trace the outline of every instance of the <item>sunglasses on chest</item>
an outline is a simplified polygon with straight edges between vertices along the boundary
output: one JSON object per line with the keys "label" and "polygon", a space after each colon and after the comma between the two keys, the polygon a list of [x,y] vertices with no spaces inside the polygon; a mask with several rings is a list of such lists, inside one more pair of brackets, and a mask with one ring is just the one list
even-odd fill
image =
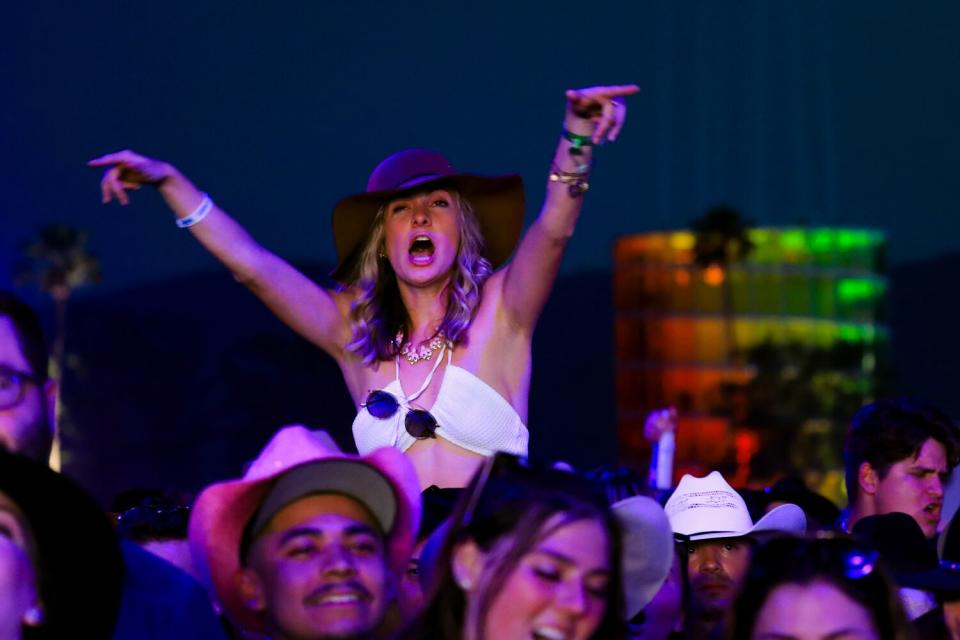
{"label": "sunglasses on chest", "polygon": [[[405,427],[408,434],[417,439],[436,438],[435,434],[438,424],[435,418],[426,410],[411,408],[407,413],[404,419]],[[381,390],[375,390],[370,392],[362,406],[374,417],[380,419],[387,419],[393,417],[400,408],[400,403],[397,398],[388,392]]]}
{"label": "sunglasses on chest", "polygon": [[[404,418],[404,422],[407,433],[414,438],[419,439],[436,438],[435,432],[438,427],[437,421],[428,411],[411,407]],[[383,390],[372,390],[361,407],[366,409],[373,417],[380,419],[387,419],[393,417],[400,408],[401,402],[392,394]],[[404,404],[408,405],[423,393],[430,384],[446,350],[445,344],[438,355],[432,369],[417,392],[406,398]],[[396,362],[396,379],[399,384],[399,357]]]}

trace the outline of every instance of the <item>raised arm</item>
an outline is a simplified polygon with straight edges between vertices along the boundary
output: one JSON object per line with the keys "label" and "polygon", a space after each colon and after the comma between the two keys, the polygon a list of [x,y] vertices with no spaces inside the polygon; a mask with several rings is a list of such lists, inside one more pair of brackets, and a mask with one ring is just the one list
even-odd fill
{"label": "raised arm", "polygon": [[567,242],[573,233],[589,181],[594,146],[616,139],[624,122],[627,108],[622,98],[640,91],[636,85],[596,87],[568,91],[563,133],[551,166],[543,208],[522,239],[511,262],[502,272],[501,311],[516,329],[531,333],[553,286]]}
{"label": "raised arm", "polygon": [[122,206],[129,203],[128,190],[136,190],[146,183],[155,186],[180,223],[185,226],[203,246],[229,269],[237,280],[245,285],[267,305],[277,316],[295,331],[340,360],[349,335],[347,316],[349,309],[348,294],[330,292],[319,286],[279,257],[262,247],[229,215],[210,201],[182,174],[170,164],[145,157],[128,150],[106,155],[88,162],[88,166],[108,168],[101,181],[102,201],[106,204],[115,198]]}

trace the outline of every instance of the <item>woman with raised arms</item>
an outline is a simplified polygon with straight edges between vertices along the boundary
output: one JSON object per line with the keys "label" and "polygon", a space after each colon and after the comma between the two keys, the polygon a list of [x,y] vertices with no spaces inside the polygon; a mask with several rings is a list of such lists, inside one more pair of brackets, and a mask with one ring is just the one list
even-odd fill
{"label": "woman with raised arms", "polygon": [[358,411],[352,430],[361,454],[383,446],[398,446],[410,456],[423,486],[463,487],[486,456],[500,450],[525,456],[528,444],[527,416],[533,330],[554,282],[566,243],[573,233],[589,181],[594,146],[617,138],[625,119],[625,97],[639,91],[635,84],[568,90],[563,132],[549,172],[543,210],[521,239],[524,188],[518,176],[486,177],[458,173],[442,155],[422,149],[409,149],[390,156],[374,169],[365,192],[342,199],[333,210],[333,232],[339,261],[333,277],[343,286],[336,290],[325,290],[258,243],[172,165],[128,150],[101,156],[88,165],[107,168],[101,182],[103,202],[129,203],[128,190],[154,184],[183,226],[284,322],[336,359]]}

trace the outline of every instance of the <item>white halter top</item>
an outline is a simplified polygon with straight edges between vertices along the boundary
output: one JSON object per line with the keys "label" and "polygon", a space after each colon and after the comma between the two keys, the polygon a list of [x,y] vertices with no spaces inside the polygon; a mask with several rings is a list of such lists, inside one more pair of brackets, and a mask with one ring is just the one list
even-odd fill
{"label": "white halter top", "polygon": [[[529,433],[516,411],[498,392],[470,372],[452,364],[452,351],[447,351],[447,365],[436,400],[428,412],[437,420],[436,436],[470,451],[488,456],[500,451],[527,456]],[[399,377],[399,355],[395,361],[396,378],[383,389],[398,400],[400,407],[394,415],[384,419],[375,418],[365,408],[361,408],[353,423],[353,432],[357,448],[361,455],[366,455],[379,448],[393,446],[405,451],[417,441],[406,432],[404,421],[413,401],[421,395],[429,385],[443,357],[444,347],[438,355],[433,368],[417,392],[408,397],[404,392]]]}

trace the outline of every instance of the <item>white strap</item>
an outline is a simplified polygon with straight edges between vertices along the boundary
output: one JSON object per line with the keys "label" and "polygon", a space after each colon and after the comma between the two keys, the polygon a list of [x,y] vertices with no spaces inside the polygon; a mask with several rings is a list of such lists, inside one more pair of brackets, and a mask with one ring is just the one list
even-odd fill
{"label": "white strap", "polygon": [[[442,347],[430,372],[418,390],[412,395],[406,396],[400,381],[399,364],[399,355],[395,358],[396,377],[401,393],[404,394],[403,400],[407,404],[417,399],[427,388],[430,384],[434,375],[440,364],[447,347],[446,343]],[[452,351],[447,353],[452,355]]]}

